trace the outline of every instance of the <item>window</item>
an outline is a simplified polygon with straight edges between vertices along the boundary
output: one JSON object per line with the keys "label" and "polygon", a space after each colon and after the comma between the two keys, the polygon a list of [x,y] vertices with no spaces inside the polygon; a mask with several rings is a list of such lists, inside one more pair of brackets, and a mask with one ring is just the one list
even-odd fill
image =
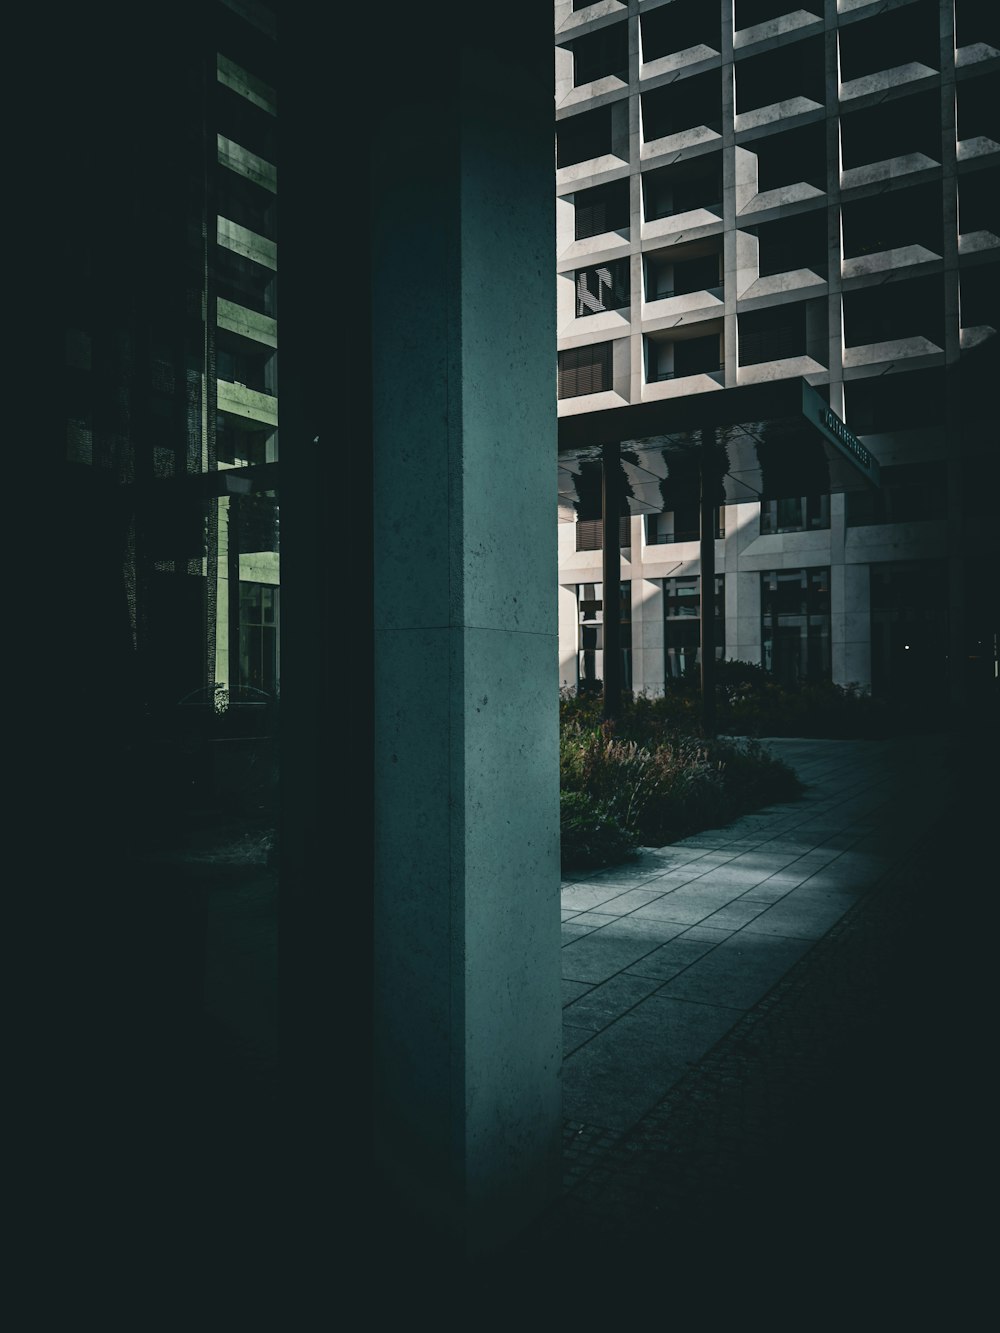
{"label": "window", "polygon": [[564,350],[558,353],[558,395],[560,399],[608,390],[612,387],[612,346],[610,341],[598,344]]}
{"label": "window", "polygon": [[574,196],[575,224],[575,239],[582,239],[609,231],[626,230],[630,224],[629,201],[629,182],[625,179],[577,192]]}
{"label": "window", "polygon": [[762,640],[762,660],[764,667],[789,686],[807,680],[828,679],[831,673],[830,624],[830,572],[828,567],[770,571],[761,574]]}
{"label": "window", "polygon": [[805,303],[799,303],[738,314],[739,365],[763,364],[769,361],[787,359],[806,354],[806,320]]}
{"label": "window", "polygon": [[271,585],[240,582],[240,685],[271,692],[276,690],[278,683],[278,650],[277,643],[278,615],[278,588]]}
{"label": "window", "polygon": [[700,126],[721,134],[722,93],[720,73],[713,71],[681,80],[676,86],[672,84],[641,94],[642,138],[646,142]]}
{"label": "window", "polygon": [[[603,549],[603,519],[588,520],[578,519],[576,525],[576,547],[578,551]],[[619,547],[628,547],[630,543],[630,517],[626,515],[619,519]]]}
{"label": "window", "polygon": [[721,211],[722,189],[721,170],[718,163],[718,155],[713,154],[707,158],[697,158],[690,162],[655,169],[642,175],[645,219],[651,221],[697,209]]}
{"label": "window", "polygon": [[[685,505],[678,505],[672,510],[646,516],[646,545],[652,545],[696,541],[700,540],[700,505],[696,502]],[[715,536],[722,539],[725,535],[725,508],[717,507],[714,511]]]}
{"label": "window", "polygon": [[571,44],[574,63],[574,84],[578,86],[612,75],[628,81],[628,59],[627,22],[620,22],[579,38]]}
{"label": "window", "polygon": [[598,267],[576,271],[576,317],[582,317],[590,314],[627,308],[630,304],[629,260],[622,259]]}
{"label": "window", "polygon": [[[701,611],[700,576],[663,579],[664,609],[664,680],[680,678],[697,669],[701,662],[700,617]],[[715,660],[723,660],[725,655],[724,577],[717,574],[715,581]]]}
{"label": "window", "polygon": [[720,370],[722,362],[719,335],[715,333],[704,337],[668,339],[646,337],[647,357],[647,382],[655,382],[685,377],[697,374],[710,374]]}
{"label": "window", "polygon": [[561,168],[604,155],[612,152],[612,107],[602,107],[595,110],[580,113],[559,122],[557,133],[558,154],[557,165]]}
{"label": "window", "polygon": [[[597,690],[603,683],[603,583],[577,584],[579,638],[578,642],[578,678],[580,692]],[[620,600],[619,607],[621,630],[622,686],[629,691],[632,687],[631,604],[631,581],[622,581],[620,585]]]}
{"label": "window", "polygon": [[806,531],[830,528],[830,507],[828,494],[789,498],[767,499],[761,500],[760,513],[760,534],[773,534],[787,532]]}

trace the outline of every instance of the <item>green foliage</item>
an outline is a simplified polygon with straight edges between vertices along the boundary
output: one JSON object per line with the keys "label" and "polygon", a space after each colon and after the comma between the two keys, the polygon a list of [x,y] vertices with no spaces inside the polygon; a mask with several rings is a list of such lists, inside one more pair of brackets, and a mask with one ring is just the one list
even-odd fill
{"label": "green foliage", "polygon": [[726,823],[740,813],[774,802],[793,799],[802,789],[793,771],[754,740],[704,740],[671,727],[671,714],[655,700],[635,699],[618,725],[600,721],[600,700],[563,697],[561,718],[560,761],[564,869],[612,864],[622,859],[639,844],[660,846],[701,829]]}
{"label": "green foliage", "polygon": [[560,795],[560,813],[562,860],[564,868],[591,868],[618,863],[633,854],[638,842],[637,836],[621,826],[607,808],[586,792],[578,791],[562,791]]}

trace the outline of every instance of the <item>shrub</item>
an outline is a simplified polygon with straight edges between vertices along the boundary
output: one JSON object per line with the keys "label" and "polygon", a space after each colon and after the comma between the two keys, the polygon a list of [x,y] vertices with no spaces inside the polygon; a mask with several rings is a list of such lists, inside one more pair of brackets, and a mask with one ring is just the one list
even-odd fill
{"label": "shrub", "polygon": [[638,700],[621,726],[632,734],[618,735],[618,724],[598,721],[590,700],[580,708],[565,698],[560,739],[560,767],[563,808],[563,863],[565,868],[611,864],[622,859],[639,844],[662,845],[703,828],[721,825],[740,813],[774,801],[793,799],[802,789],[792,769],[769,754],[757,741],[704,740],[667,729],[668,717]]}
{"label": "shrub", "polygon": [[562,791],[560,797],[561,858],[564,870],[594,868],[617,863],[626,859],[635,852],[638,841],[637,836],[622,826],[593,796],[581,791]]}

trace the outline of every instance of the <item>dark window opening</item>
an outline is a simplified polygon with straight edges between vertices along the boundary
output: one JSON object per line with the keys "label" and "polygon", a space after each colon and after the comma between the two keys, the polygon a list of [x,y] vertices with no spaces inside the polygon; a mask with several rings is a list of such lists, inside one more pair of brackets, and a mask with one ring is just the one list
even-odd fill
{"label": "dark window opening", "polygon": [[647,351],[648,363],[647,382],[659,382],[699,374],[714,373],[722,368],[719,334],[714,333],[703,337],[661,340],[647,337]]}
{"label": "dark window opening", "polygon": [[576,240],[610,231],[627,230],[630,224],[629,183],[627,178],[589,189],[576,192],[574,196],[574,231]]}
{"label": "dark window opening", "polygon": [[274,164],[277,156],[277,123],[275,117],[225,85],[217,83],[215,93],[215,128],[219,133],[268,162]]}
{"label": "dark window opening", "polygon": [[770,571],[761,574],[762,638],[762,664],[784,684],[794,686],[801,681],[829,679],[831,674],[830,609],[830,569],[822,568]]}
{"label": "dark window opening", "polygon": [[612,343],[608,342],[565,350],[558,353],[558,395],[560,399],[608,390],[612,388]]}
{"label": "dark window opening", "polygon": [[253,465],[264,464],[267,460],[267,442],[274,430],[259,425],[255,430],[256,423],[233,417],[227,413],[221,412],[216,415],[216,455],[220,462],[236,465]]}
{"label": "dark window opening", "polygon": [[657,169],[643,174],[642,181],[644,196],[644,217],[649,221],[698,209],[722,212],[722,176],[717,154],[712,154],[691,163]]}
{"label": "dark window opening", "polygon": [[243,227],[270,240],[277,240],[275,195],[234,172],[223,170],[218,173],[217,198],[217,213]]}
{"label": "dark window opening", "polygon": [[983,3],[983,0],[955,0],[956,46],[961,47],[981,43],[1000,49],[1000,7],[993,3]]}
{"label": "dark window opening", "polygon": [[[700,617],[701,613],[701,577],[694,576],[663,579],[664,617],[664,679],[679,679],[695,671],[701,663]],[[716,575],[714,583],[714,640],[716,661],[722,661],[725,656],[725,581],[723,575]]]}
{"label": "dark window opening", "polygon": [[828,529],[830,525],[830,503],[828,494],[815,494],[805,496],[762,499],[760,507],[760,534],[771,534]]}
{"label": "dark window opening", "polygon": [[943,343],[944,310],[942,280],[939,276],[889,284],[847,292],[843,295],[844,331],[845,346],[853,347],[922,336],[938,347]]}
{"label": "dark window opening", "polygon": [[[580,692],[593,691],[601,686],[603,675],[603,583],[577,584],[579,638],[578,643],[578,679]],[[624,690],[632,690],[632,653],[631,582],[624,579],[620,585],[619,608],[621,631],[621,679]]]}
{"label": "dark window opening", "polygon": [[735,74],[737,114],[800,97],[822,104],[825,100],[825,82],[823,37],[814,37],[758,55],[736,60]]}
{"label": "dark window opening", "polygon": [[578,86],[609,76],[616,76],[624,81],[628,80],[628,57],[627,22],[619,22],[577,39],[570,44],[574,65],[574,84]]}
{"label": "dark window opening", "polygon": [[716,252],[684,259],[676,256],[676,252],[663,252],[659,254],[651,254],[646,257],[646,299],[651,301],[702,291],[721,290],[720,254]]}
{"label": "dark window opening", "polygon": [[576,317],[582,317],[590,314],[629,308],[630,302],[629,259],[622,259],[589,269],[577,270],[575,275],[576,293]]}
{"label": "dark window opening", "polygon": [[278,688],[278,605],[279,589],[275,586],[240,581],[239,650],[239,685],[275,694]]}
{"label": "dark window opening", "polygon": [[824,123],[815,123],[780,133],[753,139],[746,147],[758,157],[758,191],[765,192],[804,182],[819,190],[826,191],[826,137]]}
{"label": "dark window opening", "polygon": [[269,316],[276,315],[276,275],[272,270],[251,261],[222,246],[215,246],[214,251],[214,269],[217,296]]}
{"label": "dark window opening", "polygon": [[642,59],[645,63],[701,45],[716,51],[721,51],[721,27],[719,7],[715,5],[705,5],[702,0],[674,0],[671,4],[646,12],[640,15]]}
{"label": "dark window opening", "polygon": [[[646,545],[656,545],[700,541],[700,504],[695,501],[684,504],[676,504],[673,509],[646,516]],[[716,507],[713,511],[714,536],[719,539],[725,537],[725,507]]]}
{"label": "dark window opening", "polygon": [[960,323],[963,328],[982,326],[1000,327],[1000,268],[995,264],[962,270],[960,282]]}
{"label": "dark window opening", "polygon": [[959,177],[959,233],[964,234],[984,230],[1000,236],[1000,169],[976,171]]}
{"label": "dark window opening", "polygon": [[274,394],[276,390],[274,375],[276,364],[276,353],[275,349],[220,328],[217,333],[216,350],[216,374],[219,379],[242,385],[258,392]]}
{"label": "dark window opening", "polygon": [[783,360],[807,354],[806,323],[805,307],[803,303],[738,314],[739,365],[761,364],[773,360]]}
{"label": "dark window opening", "polygon": [[844,170],[913,154],[921,154],[938,163],[941,157],[941,132],[938,94],[934,92],[913,95],[905,99],[905,115],[900,112],[904,103],[895,102],[845,114],[841,118],[842,163]]}
{"label": "dark window opening", "polygon": [[278,59],[276,42],[251,24],[245,21],[222,4],[212,6],[210,20],[214,28],[214,49],[271,87],[276,87],[278,83]]}
{"label": "dark window opening", "polygon": [[669,136],[690,129],[702,126],[721,134],[721,82],[719,71],[710,71],[640,95],[644,142]]}
{"label": "dark window opening", "polygon": [[561,168],[612,153],[612,107],[607,106],[575,115],[559,122],[557,129],[557,166]]}
{"label": "dark window opening", "polygon": [[965,79],[959,82],[957,90],[957,136],[960,141],[979,137],[985,137],[995,142],[1000,142],[1000,105],[994,79],[981,77]]}
{"label": "dark window opening", "polygon": [[920,245],[936,254],[941,254],[943,246],[943,227],[939,189],[934,186],[893,191],[883,196],[843,203],[842,212],[844,257],[850,258],[911,245]]}
{"label": "dark window opening", "polygon": [[761,225],[747,230],[758,237],[759,276],[767,276],[799,269],[807,269],[825,278],[827,274],[827,220],[825,211],[818,210],[787,219]]}
{"label": "dark window opening", "polygon": [[918,63],[935,70],[940,68],[937,0],[919,0],[896,9],[839,28],[840,62],[840,78],[845,82],[907,64]]}

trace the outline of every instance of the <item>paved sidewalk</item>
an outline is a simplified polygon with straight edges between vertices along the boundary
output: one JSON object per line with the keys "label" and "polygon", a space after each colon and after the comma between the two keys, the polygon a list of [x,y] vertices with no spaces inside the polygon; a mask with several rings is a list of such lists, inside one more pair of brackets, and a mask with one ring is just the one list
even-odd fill
{"label": "paved sidewalk", "polygon": [[[616,1299],[636,1315],[651,1313],[660,1321],[691,1315],[710,1328],[727,1326],[729,1313],[794,1328],[897,1327],[911,1315],[938,1327],[971,1327],[990,1257],[981,1204],[996,1170],[989,1030],[992,1007],[995,860],[992,847],[996,786],[989,736],[968,745],[940,736],[878,742],[783,740],[770,743],[810,785],[804,798],[644,857],[632,880],[607,872],[568,882],[564,1198],[511,1248],[525,1281],[545,1285],[555,1272],[574,1279],[562,1297],[593,1311],[596,1298]],[[680,928],[662,941],[644,939],[628,919],[651,907],[644,919]],[[694,934],[690,957],[674,959],[656,976],[657,961]],[[672,918],[671,897],[686,905]]]}
{"label": "paved sidewalk", "polygon": [[771,740],[768,747],[794,767],[808,788],[803,799],[772,807],[641,856],[637,862],[567,879],[562,890],[564,1019],[563,1116],[578,1126],[600,1126],[605,1140],[629,1129],[667,1093],[914,844],[948,792],[940,770],[949,748],[942,737],[887,741]]}

